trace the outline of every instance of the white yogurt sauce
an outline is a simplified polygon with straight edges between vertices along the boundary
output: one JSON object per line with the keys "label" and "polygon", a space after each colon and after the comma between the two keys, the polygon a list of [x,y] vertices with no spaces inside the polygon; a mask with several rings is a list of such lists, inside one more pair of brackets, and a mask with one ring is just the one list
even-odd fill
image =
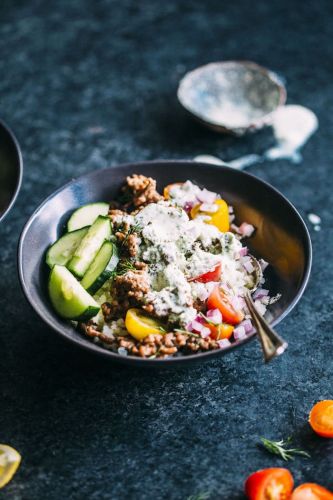
{"label": "white yogurt sauce", "polygon": [[269,149],[264,156],[271,160],[283,158],[288,159],[294,163],[299,163],[303,160],[299,151],[318,128],[318,120],[316,116],[310,109],[297,105],[289,105],[280,108],[274,113],[272,125],[275,137],[278,145]]}
{"label": "white yogurt sauce", "polygon": [[[268,160],[287,159],[294,163],[300,163],[302,160],[300,150],[318,128],[318,120],[315,114],[308,108],[298,105],[287,105],[279,108],[272,116],[272,122],[271,124],[276,142],[275,146],[267,150],[263,155],[249,154],[228,162],[228,166],[241,170],[253,164]],[[199,162],[201,161],[219,165],[223,164],[222,159],[209,155],[199,155],[193,159]]]}

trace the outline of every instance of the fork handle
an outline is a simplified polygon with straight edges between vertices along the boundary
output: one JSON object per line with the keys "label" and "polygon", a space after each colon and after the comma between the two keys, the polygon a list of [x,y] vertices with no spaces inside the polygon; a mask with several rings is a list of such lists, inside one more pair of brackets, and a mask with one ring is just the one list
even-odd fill
{"label": "fork handle", "polygon": [[251,297],[248,292],[245,296],[245,301],[255,326],[258,333],[264,356],[264,359],[266,363],[275,357],[281,355],[285,351],[288,346],[288,343],[278,335],[257,310]]}

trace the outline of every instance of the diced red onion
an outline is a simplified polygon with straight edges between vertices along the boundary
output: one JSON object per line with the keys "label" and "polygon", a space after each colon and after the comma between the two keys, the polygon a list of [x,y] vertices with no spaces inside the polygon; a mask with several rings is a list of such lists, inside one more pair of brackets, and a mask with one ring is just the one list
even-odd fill
{"label": "diced red onion", "polygon": [[205,327],[202,327],[201,331],[200,332],[200,336],[203,338],[205,338],[209,336],[211,332],[209,328]]}
{"label": "diced red onion", "polygon": [[223,340],[218,340],[217,342],[219,346],[219,348],[221,348],[222,349],[227,347],[231,345],[231,342],[227,339],[221,339]]}
{"label": "diced red onion", "polygon": [[265,314],[266,310],[266,306],[259,300],[255,300],[254,304],[258,312],[263,316]]}
{"label": "diced red onion", "polygon": [[234,330],[233,332],[234,338],[238,340],[244,338],[246,336],[246,332],[244,327],[242,326],[237,326]]}
{"label": "diced red onion", "polygon": [[203,324],[205,323],[205,319],[200,315],[198,315],[195,317],[195,321],[199,322],[199,323]]}
{"label": "diced red onion", "polygon": [[260,266],[262,271],[264,272],[264,271],[267,267],[269,264],[268,262],[263,259],[261,259],[259,260],[259,264]]}
{"label": "diced red onion", "polygon": [[249,319],[247,319],[243,321],[238,325],[245,329],[245,333],[249,333],[253,330],[253,326],[251,320]]}
{"label": "diced red onion", "polygon": [[213,213],[217,212],[218,208],[218,206],[214,204],[206,203],[202,203],[200,206],[200,210],[204,212]]}
{"label": "diced red onion", "polygon": [[248,250],[248,248],[246,247],[242,247],[239,252],[240,256],[243,257],[247,256]]}
{"label": "diced red onion", "polygon": [[216,324],[218,324],[222,323],[222,316],[221,312],[217,309],[210,309],[212,310],[208,310],[206,314],[207,318],[212,322]]}
{"label": "diced red onion", "polygon": [[206,190],[208,189],[203,189],[196,195],[198,199],[201,203],[205,203],[212,204],[216,199],[216,193]]}
{"label": "diced red onion", "polygon": [[243,261],[243,266],[248,273],[251,274],[253,273],[255,269],[250,260],[246,261]]}
{"label": "diced red onion", "polygon": [[260,288],[258,288],[253,295],[253,299],[256,300],[258,300],[264,297],[268,296],[269,292],[269,290]]}
{"label": "diced red onion", "polygon": [[246,237],[250,237],[253,233],[255,231],[255,227],[252,225],[245,222],[244,222],[240,225],[239,230],[240,234],[241,234]]}
{"label": "diced red onion", "polygon": [[231,297],[230,302],[231,300],[231,305],[232,305],[234,309],[238,310],[241,309],[241,305],[240,298],[236,296],[232,296],[234,297]]}
{"label": "diced red onion", "polygon": [[230,226],[231,230],[238,234],[240,234],[239,227],[235,224],[231,224]]}
{"label": "diced red onion", "polygon": [[203,324],[195,319],[196,320],[192,320],[186,327],[188,331],[194,331],[198,333],[200,333],[203,328]]}

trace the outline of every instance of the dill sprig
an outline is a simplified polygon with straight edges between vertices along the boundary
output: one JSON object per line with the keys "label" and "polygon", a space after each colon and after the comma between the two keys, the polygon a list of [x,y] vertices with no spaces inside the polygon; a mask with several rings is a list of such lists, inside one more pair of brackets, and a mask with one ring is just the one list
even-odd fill
{"label": "dill sprig", "polygon": [[269,440],[263,437],[260,437],[262,445],[265,449],[271,453],[279,456],[286,461],[294,459],[294,455],[299,455],[310,459],[310,455],[308,452],[295,448],[290,448],[289,446],[293,440],[290,436],[287,440],[273,441]]}
{"label": "dill sprig", "polygon": [[113,279],[118,276],[124,275],[125,274],[130,271],[135,271],[136,269],[133,263],[128,259],[124,259],[120,260],[115,270],[113,271],[112,276]]}
{"label": "dill sprig", "polygon": [[121,244],[121,246],[123,246],[125,245],[127,241],[129,236],[132,234],[134,234],[139,232],[142,230],[142,226],[139,224],[134,224],[130,226],[127,231],[124,239]]}
{"label": "dill sprig", "polygon": [[187,335],[199,338],[200,336],[200,335],[183,329],[179,329],[177,328],[173,330],[177,333],[187,334]]}
{"label": "dill sprig", "polygon": [[210,493],[208,492],[202,492],[198,494],[190,495],[188,498],[187,496],[187,500],[208,500],[210,496]]}

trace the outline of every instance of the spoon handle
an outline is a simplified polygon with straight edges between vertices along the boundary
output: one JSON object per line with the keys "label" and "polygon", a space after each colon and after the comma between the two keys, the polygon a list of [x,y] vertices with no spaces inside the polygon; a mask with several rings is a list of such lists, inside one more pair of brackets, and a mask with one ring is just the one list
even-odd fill
{"label": "spoon handle", "polygon": [[275,357],[281,355],[285,351],[288,346],[287,342],[282,339],[272,328],[263,317],[257,310],[251,297],[248,292],[245,296],[245,301],[255,326],[260,340],[264,356],[265,361],[266,363]]}

